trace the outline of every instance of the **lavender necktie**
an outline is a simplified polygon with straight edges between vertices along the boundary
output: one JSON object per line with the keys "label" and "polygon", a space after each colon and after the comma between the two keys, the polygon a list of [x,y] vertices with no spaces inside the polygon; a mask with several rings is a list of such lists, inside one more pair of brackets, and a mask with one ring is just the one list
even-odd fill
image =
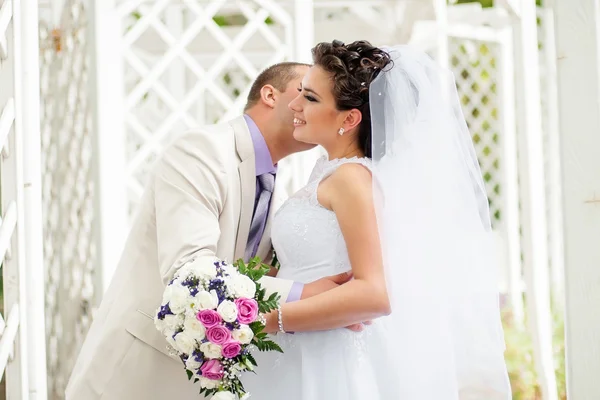
{"label": "lavender necktie", "polygon": [[265,228],[267,218],[274,185],[274,175],[271,173],[265,173],[258,176],[258,182],[260,186],[260,194],[257,201],[254,214],[250,228],[248,241],[245,253],[245,259],[248,260],[256,255],[257,250]]}

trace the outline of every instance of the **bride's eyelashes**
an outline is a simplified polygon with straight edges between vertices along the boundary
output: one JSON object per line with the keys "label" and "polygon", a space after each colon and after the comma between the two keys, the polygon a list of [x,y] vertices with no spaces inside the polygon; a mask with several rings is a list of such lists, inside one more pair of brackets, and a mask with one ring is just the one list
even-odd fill
{"label": "bride's eyelashes", "polygon": [[[314,97],[310,95],[304,95],[304,98],[311,102],[318,102],[318,100]],[[300,87],[296,90],[301,93],[303,89],[304,88]]]}

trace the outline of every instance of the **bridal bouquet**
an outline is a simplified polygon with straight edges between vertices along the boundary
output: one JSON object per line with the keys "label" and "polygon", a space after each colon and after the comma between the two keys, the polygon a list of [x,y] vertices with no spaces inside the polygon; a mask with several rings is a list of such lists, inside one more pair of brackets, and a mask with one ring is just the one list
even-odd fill
{"label": "bridal bouquet", "polygon": [[283,350],[263,332],[264,320],[261,315],[278,307],[279,295],[274,292],[268,299],[258,280],[269,271],[269,267],[260,263],[257,257],[246,265],[240,260],[234,265],[221,261],[211,262],[192,260],[181,267],[167,287],[154,320],[156,328],[165,336],[171,353],[178,356],[183,362],[189,379],[200,384],[200,393],[207,396],[214,395],[213,400],[226,400],[245,399],[249,397],[240,379],[242,372],[251,371],[257,364],[251,353],[256,349],[262,351]]}

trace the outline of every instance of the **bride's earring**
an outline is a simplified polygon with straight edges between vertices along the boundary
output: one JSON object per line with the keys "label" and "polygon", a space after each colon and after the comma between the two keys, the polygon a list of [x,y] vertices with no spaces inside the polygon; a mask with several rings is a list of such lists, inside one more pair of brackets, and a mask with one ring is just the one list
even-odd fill
{"label": "bride's earring", "polygon": [[344,134],[345,130],[342,126],[338,131],[338,133],[340,136]]}

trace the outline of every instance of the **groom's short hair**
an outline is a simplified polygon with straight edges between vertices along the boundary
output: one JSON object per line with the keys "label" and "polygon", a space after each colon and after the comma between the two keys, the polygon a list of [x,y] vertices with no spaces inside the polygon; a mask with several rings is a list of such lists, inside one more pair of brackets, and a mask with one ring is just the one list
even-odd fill
{"label": "groom's short hair", "polygon": [[246,105],[244,110],[246,111],[257,103],[260,98],[260,92],[263,86],[269,84],[279,91],[284,92],[287,88],[289,82],[299,77],[299,75],[296,69],[301,66],[310,66],[309,64],[294,62],[282,62],[271,66],[262,71],[257,77],[253,83],[249,92]]}

